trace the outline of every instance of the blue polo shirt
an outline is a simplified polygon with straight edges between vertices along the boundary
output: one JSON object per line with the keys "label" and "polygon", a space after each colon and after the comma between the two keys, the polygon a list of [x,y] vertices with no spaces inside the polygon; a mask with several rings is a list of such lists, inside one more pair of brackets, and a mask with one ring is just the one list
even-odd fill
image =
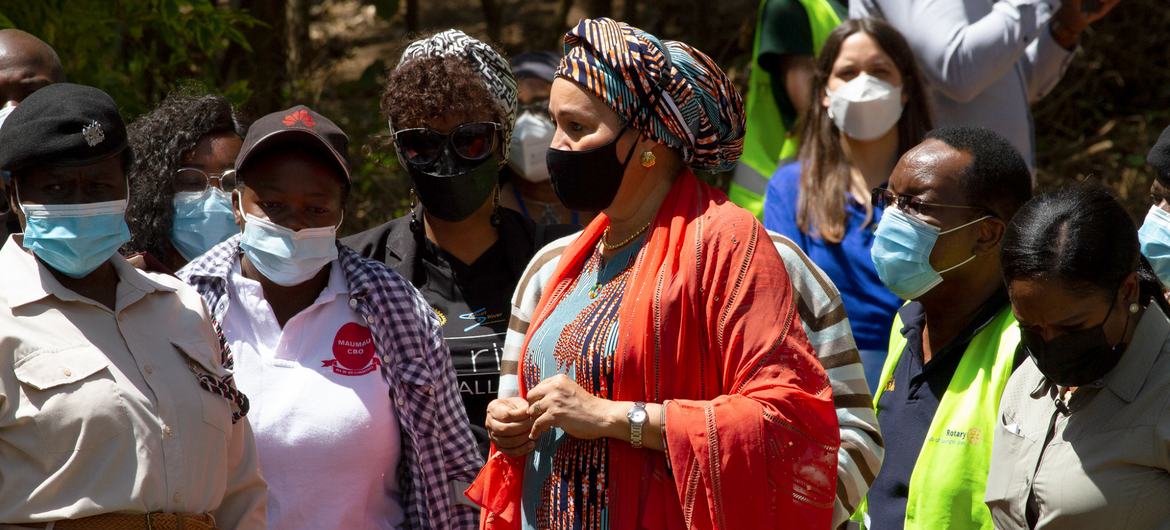
{"label": "blue polo shirt", "polygon": [[[891,377],[878,402],[878,419],[885,443],[885,456],[880,470],[868,493],[868,512],[871,530],[902,529],[904,526],[910,479],[938,406],[971,340],[1009,304],[1006,291],[1000,290],[982,305],[969,325],[953,340],[933,355],[929,362],[923,362],[923,331],[925,316],[922,304],[913,300],[897,311],[903,325],[900,331],[907,342]],[[1017,367],[1022,357],[1017,353]]]}
{"label": "blue polo shirt", "polygon": [[795,162],[780,167],[771,178],[766,192],[764,206],[764,224],[767,229],[785,236],[795,242],[826,274],[839,290],[859,350],[887,350],[893,316],[903,302],[885,287],[878,276],[870,254],[876,228],[882,214],[881,210],[875,210],[871,222],[865,226],[865,207],[851,198],[846,198],[846,226],[844,238],[840,243],[828,243],[816,235],[803,233],[798,226],[796,214],[799,194],[801,163]]}

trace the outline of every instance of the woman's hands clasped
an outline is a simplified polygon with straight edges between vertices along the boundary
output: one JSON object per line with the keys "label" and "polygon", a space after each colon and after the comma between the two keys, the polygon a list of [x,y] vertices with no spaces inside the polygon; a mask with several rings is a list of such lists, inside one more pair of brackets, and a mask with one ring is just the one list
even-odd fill
{"label": "woman's hands clasped", "polygon": [[625,439],[629,429],[626,414],[629,406],[592,395],[566,375],[557,375],[543,381],[528,391],[527,400],[517,397],[497,399],[489,403],[485,425],[493,442],[498,450],[508,456],[517,457],[531,452],[535,446],[535,440],[550,429],[555,427],[578,439],[594,439],[602,437]]}

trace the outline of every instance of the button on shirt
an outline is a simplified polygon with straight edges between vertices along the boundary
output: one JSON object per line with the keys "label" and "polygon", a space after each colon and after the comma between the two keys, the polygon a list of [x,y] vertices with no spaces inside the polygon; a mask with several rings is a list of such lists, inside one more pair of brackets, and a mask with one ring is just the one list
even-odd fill
{"label": "button on shirt", "polygon": [[886,452],[882,466],[869,492],[868,513],[872,522],[868,527],[877,530],[899,529],[904,527],[910,479],[938,407],[972,338],[989,323],[1008,303],[1006,293],[1001,291],[985,302],[966,329],[939,351],[935,352],[930,361],[924,363],[922,346],[925,315],[922,304],[916,301],[906,304],[898,313],[903,324],[901,331],[907,342],[887,387],[883,391],[877,406],[879,423],[886,441]]}
{"label": "button on shirt", "polygon": [[261,468],[269,484],[269,528],[276,530],[336,528],[381,530],[399,528],[404,520],[397,471],[401,453],[400,430],[385,380],[381,377],[372,334],[363,319],[351,306],[345,276],[336,260],[330,267],[329,282],[312,304],[287,321],[282,330],[258,282],[242,276],[237,257],[228,283],[229,303],[223,330],[235,355],[237,385],[252,400],[249,415],[254,427]]}
{"label": "button on shirt", "polygon": [[222,529],[265,529],[265,485],[258,471],[256,453],[247,418],[233,425],[229,401],[198,386],[195,370],[222,378],[221,352],[199,294],[175,278],[138,271],[117,255],[111,261],[119,278],[114,311],[62,286],[47,268],[22,248],[16,235],[0,249],[0,391],[0,525],[54,521],[117,512],[210,512]]}
{"label": "button on shirt", "polygon": [[1157,306],[1147,307],[1119,364],[1098,384],[1079,388],[1067,398],[1067,409],[1057,410],[1058,388],[1046,380],[1029,357],[1013,375],[1004,390],[985,497],[997,529],[1043,528],[1128,530],[1170,527],[1170,424],[1170,320]]}

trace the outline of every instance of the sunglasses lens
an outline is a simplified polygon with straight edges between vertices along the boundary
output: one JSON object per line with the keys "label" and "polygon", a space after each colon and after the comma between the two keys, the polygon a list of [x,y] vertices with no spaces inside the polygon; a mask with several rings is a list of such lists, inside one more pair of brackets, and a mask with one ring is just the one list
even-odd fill
{"label": "sunglasses lens", "polygon": [[490,123],[469,123],[459,126],[452,134],[452,143],[457,154],[466,159],[476,161],[488,158],[496,146],[496,130],[494,125]]}
{"label": "sunglasses lens", "polygon": [[426,165],[434,162],[441,155],[444,138],[433,131],[422,129],[410,129],[395,133],[395,140],[407,163],[418,165]]}

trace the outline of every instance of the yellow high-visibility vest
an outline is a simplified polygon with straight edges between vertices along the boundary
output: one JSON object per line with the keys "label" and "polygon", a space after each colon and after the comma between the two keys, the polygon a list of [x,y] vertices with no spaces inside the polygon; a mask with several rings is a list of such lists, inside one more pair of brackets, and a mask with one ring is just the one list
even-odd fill
{"label": "yellow high-visibility vest", "polygon": [[[994,529],[990,513],[984,502],[984,498],[992,451],[992,437],[996,430],[1001,394],[1014,369],[1020,333],[1011,308],[1006,306],[991,322],[976,334],[966,349],[933,417],[910,479],[905,519],[905,530],[940,530]],[[878,405],[881,396],[893,379],[893,374],[907,342],[901,331],[901,318],[896,318],[892,328],[889,351],[874,399],[880,423],[881,410]],[[867,505],[863,504],[854,520],[862,521]],[[894,388],[894,392],[906,390]]]}
{"label": "yellow high-visibility vest", "polygon": [[[767,0],[762,0],[759,5],[746,105],[746,127],[743,151],[729,190],[729,197],[732,202],[750,211],[758,217],[762,217],[764,194],[769,180],[781,161],[796,158],[799,140],[795,133],[791,134],[785,127],[773,94],[771,74],[758,64],[762,33],[764,9]],[[827,0],[798,0],[804,7],[807,14],[813,41],[813,49],[819,53],[829,33],[842,21]]]}

